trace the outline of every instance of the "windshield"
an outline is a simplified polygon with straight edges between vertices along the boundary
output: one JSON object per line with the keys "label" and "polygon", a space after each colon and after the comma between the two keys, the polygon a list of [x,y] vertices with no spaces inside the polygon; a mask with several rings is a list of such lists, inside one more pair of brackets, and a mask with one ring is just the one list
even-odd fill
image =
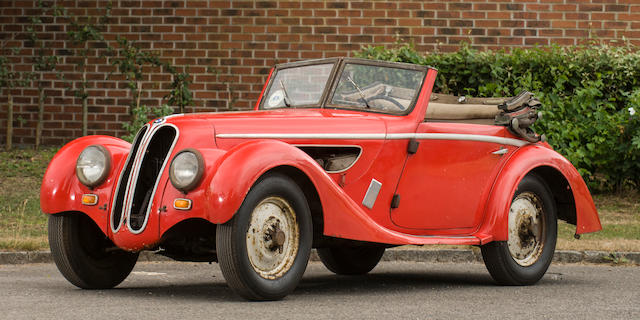
{"label": "windshield", "polygon": [[349,63],[345,65],[334,93],[329,104],[333,105],[393,113],[406,113],[413,103],[422,83],[424,75],[423,71],[387,67],[381,66]]}
{"label": "windshield", "polygon": [[325,64],[321,64],[304,66],[288,68],[279,70],[272,81],[269,90],[265,96],[265,100],[263,103],[263,108],[268,109],[320,104],[321,98],[334,65],[334,63],[329,63]]}

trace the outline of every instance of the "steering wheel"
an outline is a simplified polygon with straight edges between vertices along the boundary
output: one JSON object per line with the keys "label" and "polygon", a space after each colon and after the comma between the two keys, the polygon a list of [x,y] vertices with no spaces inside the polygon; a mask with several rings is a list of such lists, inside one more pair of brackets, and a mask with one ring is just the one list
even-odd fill
{"label": "steering wheel", "polygon": [[370,101],[377,100],[385,100],[392,103],[393,104],[401,110],[403,111],[407,109],[406,108],[396,100],[393,98],[389,96],[383,95],[377,95],[370,97],[366,100]]}

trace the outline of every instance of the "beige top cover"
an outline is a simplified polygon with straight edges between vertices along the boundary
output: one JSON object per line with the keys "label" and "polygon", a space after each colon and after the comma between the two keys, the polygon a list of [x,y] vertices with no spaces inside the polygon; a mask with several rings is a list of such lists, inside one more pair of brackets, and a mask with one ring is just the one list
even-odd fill
{"label": "beige top cover", "polygon": [[460,97],[450,95],[432,94],[430,101],[428,105],[425,120],[470,120],[469,122],[488,124],[493,124],[493,121],[500,112],[498,105],[510,99],[509,97],[491,98],[484,98],[464,97],[464,102],[459,102]]}

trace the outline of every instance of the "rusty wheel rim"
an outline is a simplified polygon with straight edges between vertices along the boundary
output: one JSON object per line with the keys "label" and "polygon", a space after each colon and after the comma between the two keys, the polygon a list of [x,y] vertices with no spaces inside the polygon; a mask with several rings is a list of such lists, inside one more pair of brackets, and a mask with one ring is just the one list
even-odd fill
{"label": "rusty wheel rim", "polygon": [[530,266],[538,261],[543,251],[546,230],[545,225],[545,216],[540,198],[536,195],[530,192],[525,192],[518,195],[512,202],[509,213],[509,231],[508,246],[511,256],[515,262],[524,267]]}
{"label": "rusty wheel rim", "polygon": [[261,201],[253,210],[246,237],[246,242],[248,257],[251,264],[255,272],[263,278],[273,280],[281,277],[289,271],[293,264],[298,251],[299,243],[299,230],[296,218],[295,212],[289,203],[285,199],[278,197],[270,197]]}

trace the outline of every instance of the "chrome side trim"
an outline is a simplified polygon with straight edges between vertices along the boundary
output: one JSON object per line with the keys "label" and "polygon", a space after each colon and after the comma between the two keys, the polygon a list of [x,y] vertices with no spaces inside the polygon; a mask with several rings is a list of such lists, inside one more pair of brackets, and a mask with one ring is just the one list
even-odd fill
{"label": "chrome side trim", "polygon": [[382,184],[376,180],[372,179],[367,191],[362,202],[362,205],[370,209],[372,209],[374,205],[378,195],[381,189]]}
{"label": "chrome side trim", "polygon": [[[158,185],[163,174],[167,164],[170,160],[170,156],[179,138],[179,129],[174,125],[166,122],[153,127],[152,127],[146,141],[143,141],[141,147],[143,147],[140,158],[136,158],[137,163],[134,163],[136,171],[135,178],[133,184],[129,183],[128,193],[131,193],[126,203],[126,218],[128,231],[133,234],[140,234],[145,230],[151,209]],[[161,128],[167,126],[173,127],[176,132],[176,135],[169,150],[157,177],[150,198],[150,202],[145,213],[145,218],[143,223],[139,230],[133,230],[130,223],[130,213],[132,205],[133,197],[138,179],[139,179],[139,172],[149,143],[157,131]],[[133,177],[133,172],[130,177]]]}
{"label": "chrome side trim", "polygon": [[510,145],[520,147],[529,144],[529,142],[517,139],[500,137],[490,136],[486,135],[464,134],[435,133],[434,133],[414,133],[414,138],[418,140],[445,140],[468,141],[472,141],[493,143],[505,145]]}
{"label": "chrome side trim", "polygon": [[324,139],[329,140],[333,139],[342,140],[404,140],[408,139],[427,140],[441,140],[472,141],[493,143],[520,147],[529,144],[529,142],[517,139],[491,136],[486,135],[464,134],[442,133],[392,133],[388,134],[378,133],[368,133],[352,134],[330,133],[319,134],[307,133],[251,133],[247,134],[244,133],[240,134],[216,134],[217,138],[255,139]]}
{"label": "chrome side trim", "polygon": [[236,138],[245,139],[249,138],[254,139],[343,139],[366,140],[384,140],[386,136],[384,133],[366,133],[358,134],[324,133],[273,133],[256,133],[252,134],[217,134],[216,138]]}

